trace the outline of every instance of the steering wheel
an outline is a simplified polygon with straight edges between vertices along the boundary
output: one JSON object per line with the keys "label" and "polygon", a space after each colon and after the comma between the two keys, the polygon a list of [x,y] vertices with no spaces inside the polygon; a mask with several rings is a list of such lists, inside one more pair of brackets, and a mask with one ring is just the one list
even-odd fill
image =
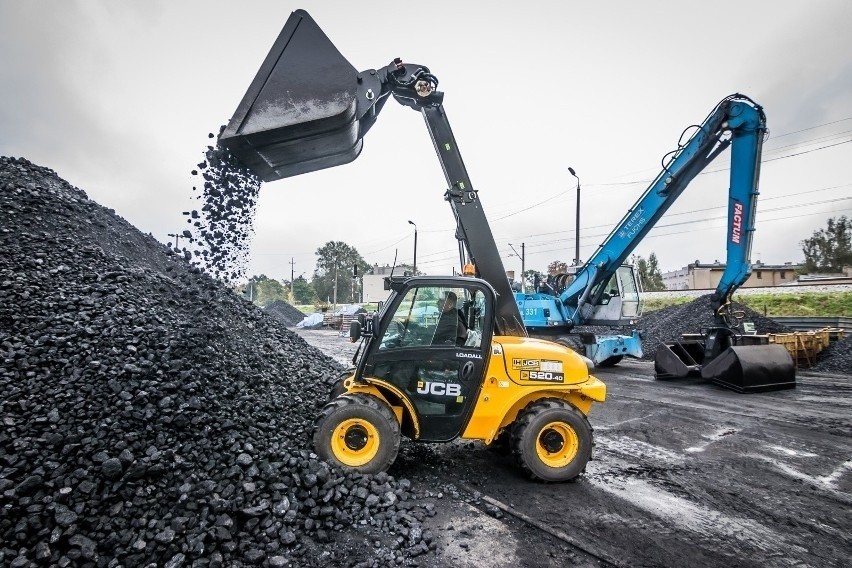
{"label": "steering wheel", "polygon": [[392,320],[393,328],[394,332],[391,332],[392,327],[389,327],[382,341],[382,345],[390,347],[397,347],[401,345],[402,338],[407,331],[405,325],[401,322],[397,320]]}

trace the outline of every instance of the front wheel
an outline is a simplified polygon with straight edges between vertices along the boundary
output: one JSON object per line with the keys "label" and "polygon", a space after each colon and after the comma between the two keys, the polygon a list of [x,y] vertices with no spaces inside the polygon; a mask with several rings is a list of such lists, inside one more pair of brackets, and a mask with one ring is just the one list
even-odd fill
{"label": "front wheel", "polygon": [[522,412],[512,432],[512,452],[520,467],[533,479],[550,482],[570,481],[583,473],[590,458],[593,444],[592,437],[592,429],[585,416],[565,401],[557,399],[545,399],[531,404]]}
{"label": "front wheel", "polygon": [[313,439],[315,451],[321,458],[346,468],[354,469],[362,473],[376,473],[386,470],[396,458],[400,443],[400,427],[392,410],[382,401],[373,396],[362,394],[342,395],[328,403],[322,410],[315,424]]}

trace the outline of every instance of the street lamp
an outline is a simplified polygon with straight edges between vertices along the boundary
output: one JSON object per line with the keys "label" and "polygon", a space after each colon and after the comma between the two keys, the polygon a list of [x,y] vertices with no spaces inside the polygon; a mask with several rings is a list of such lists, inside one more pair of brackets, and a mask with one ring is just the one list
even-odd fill
{"label": "street lamp", "polygon": [[408,219],[408,223],[414,226],[414,253],[413,268],[413,272],[416,277],[417,273],[417,224],[412,221]]}
{"label": "street lamp", "polygon": [[525,294],[525,243],[521,243],[521,253],[519,255],[511,243],[509,243],[510,248],[512,249],[515,255],[520,257],[521,261],[521,292]]}
{"label": "street lamp", "polygon": [[575,254],[574,265],[577,266],[580,264],[580,254],[579,250],[580,244],[580,182],[579,178],[572,167],[568,167],[569,173],[577,179],[577,184],[576,188],[577,192],[576,205],[576,217],[575,240]]}

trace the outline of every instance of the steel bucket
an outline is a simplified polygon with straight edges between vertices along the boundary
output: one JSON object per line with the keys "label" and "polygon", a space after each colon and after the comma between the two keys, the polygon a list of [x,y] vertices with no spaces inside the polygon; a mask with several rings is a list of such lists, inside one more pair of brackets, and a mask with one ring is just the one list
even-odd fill
{"label": "steel bucket", "polygon": [[364,96],[368,97],[365,85],[372,87],[373,77],[361,78],[356,70],[340,53],[312,18],[302,9],[291,14],[231,119],[219,137],[219,144],[229,150],[264,181],[272,181],[351,162],[359,155],[362,145],[358,116],[359,85]]}
{"label": "steel bucket", "polygon": [[704,365],[701,370],[701,376],[721,386],[742,393],[761,392],[795,388],[796,384],[794,364],[788,351],[782,345],[770,344],[768,345],[734,346],[729,347],[718,356]]}

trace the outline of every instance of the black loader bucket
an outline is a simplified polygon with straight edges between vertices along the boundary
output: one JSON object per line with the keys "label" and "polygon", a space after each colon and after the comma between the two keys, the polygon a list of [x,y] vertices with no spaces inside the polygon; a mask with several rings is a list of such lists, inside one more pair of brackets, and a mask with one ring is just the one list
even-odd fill
{"label": "black loader bucket", "polygon": [[[369,79],[361,80],[357,71],[340,53],[309,15],[301,9],[291,14],[230,121],[219,137],[219,144],[229,150],[264,181],[272,181],[351,162],[360,154],[362,143],[357,111],[359,94],[366,98],[379,91],[378,80],[375,91],[368,92],[365,86],[375,87]],[[363,107],[372,101],[364,101]]]}
{"label": "black loader bucket", "polygon": [[722,345],[720,354],[713,356],[707,353],[707,339],[695,334],[676,341],[664,343],[658,346],[655,356],[655,378],[660,380],[684,378],[690,375],[698,375],[720,386],[742,393],[760,392],[796,388],[795,369],[791,356],[783,346],[765,343],[766,336],[747,336],[723,338],[726,342],[739,341],[741,345]]}
{"label": "black loader bucket", "polygon": [[655,356],[655,377],[661,380],[687,377],[690,373],[699,373],[704,359],[704,341],[690,340],[675,341],[658,345]]}
{"label": "black loader bucket", "polygon": [[782,345],[768,345],[736,346],[729,347],[718,356],[701,368],[701,376],[721,386],[743,393],[760,392],[796,388],[795,369],[790,353]]}

